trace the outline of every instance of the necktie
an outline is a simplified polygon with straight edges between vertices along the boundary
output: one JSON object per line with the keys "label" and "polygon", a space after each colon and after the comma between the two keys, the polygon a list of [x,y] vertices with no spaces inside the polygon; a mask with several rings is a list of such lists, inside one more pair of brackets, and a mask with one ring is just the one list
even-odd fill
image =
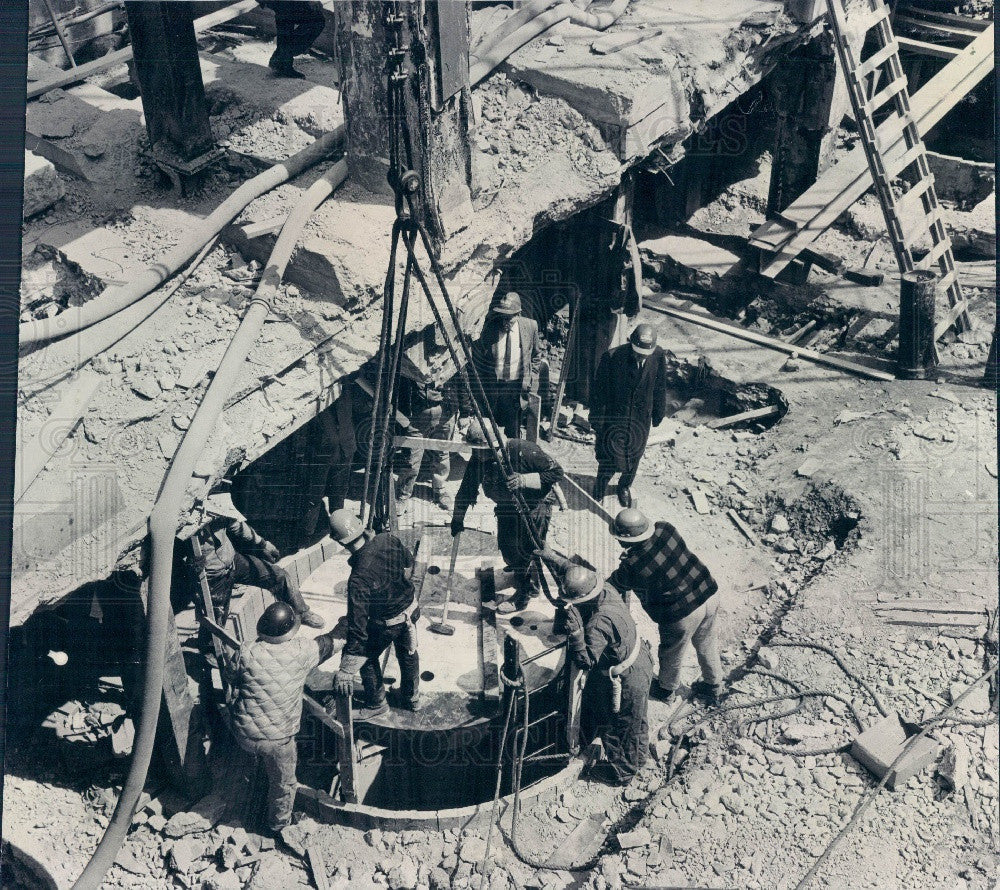
{"label": "necktie", "polygon": [[512,341],[513,331],[508,330],[505,337],[504,355],[503,364],[503,373],[505,381],[513,379],[513,370]]}

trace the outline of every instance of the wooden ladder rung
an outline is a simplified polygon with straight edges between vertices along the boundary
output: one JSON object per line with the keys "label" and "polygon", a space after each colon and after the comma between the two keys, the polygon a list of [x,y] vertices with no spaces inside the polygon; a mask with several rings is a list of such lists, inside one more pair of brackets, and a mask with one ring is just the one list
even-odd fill
{"label": "wooden ladder rung", "polygon": [[905,219],[917,214],[924,215],[926,211],[923,204],[923,197],[929,190],[934,183],[933,176],[928,176],[920,180],[897,200],[897,210],[901,218]]}
{"label": "wooden ladder rung", "polygon": [[946,238],[933,245],[928,253],[921,259],[915,268],[922,269],[930,269],[938,263],[946,253],[950,252],[951,248],[951,244],[950,239]]}
{"label": "wooden ladder rung", "polygon": [[890,101],[907,87],[907,81],[905,76],[895,79],[865,103],[865,112],[869,117],[876,111],[882,107]]}
{"label": "wooden ladder rung", "polygon": [[859,28],[858,33],[864,32],[866,33],[877,26],[883,21],[887,19],[890,11],[884,2],[879,2],[877,8],[868,12],[860,22],[863,27]]}
{"label": "wooden ladder rung", "polygon": [[968,311],[969,307],[968,300],[962,299],[955,303],[941,320],[935,325],[934,338],[936,340],[940,338],[958,319]]}
{"label": "wooden ladder rung", "polygon": [[855,75],[859,80],[864,78],[873,73],[894,55],[898,53],[899,46],[894,38],[892,41],[877,51],[869,58],[858,65],[855,71]]}
{"label": "wooden ladder rung", "polygon": [[956,269],[950,269],[940,280],[938,284],[939,288],[943,291],[947,291],[952,285],[958,281],[958,275]]}
{"label": "wooden ladder rung", "polygon": [[886,166],[886,171],[889,178],[895,178],[921,155],[924,151],[924,147],[922,143],[917,143],[906,150],[903,155],[891,161],[891,166]]}

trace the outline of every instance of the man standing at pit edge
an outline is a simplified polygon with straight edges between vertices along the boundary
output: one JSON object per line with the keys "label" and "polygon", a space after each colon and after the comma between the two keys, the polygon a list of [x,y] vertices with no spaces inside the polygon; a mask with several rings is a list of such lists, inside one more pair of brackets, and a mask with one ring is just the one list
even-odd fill
{"label": "man standing at pit edge", "polygon": [[666,359],[663,350],[656,345],[657,337],[651,325],[643,323],[636,326],[629,338],[630,342],[614,349],[602,357],[595,378],[590,407],[590,421],[596,436],[595,445],[598,467],[593,496],[599,503],[603,500],[607,486],[615,472],[621,473],[617,489],[618,499],[623,507],[632,507],[631,487],[645,449],[651,426],[659,426],[666,413]]}
{"label": "man standing at pit edge", "polygon": [[416,626],[419,615],[419,608],[408,572],[414,563],[413,557],[397,536],[387,532],[376,534],[362,526],[357,516],[349,509],[340,509],[330,515],[331,536],[352,553],[347,563],[352,567],[347,587],[347,637],[339,668],[333,680],[334,693],[353,696],[359,673],[364,695],[363,707],[354,712],[355,720],[369,720],[390,710],[379,658],[393,644],[400,670],[399,706],[414,711],[419,708],[419,661]]}
{"label": "man standing at pit edge", "polygon": [[634,591],[646,612],[659,625],[659,679],[652,684],[651,695],[658,700],[673,703],[685,649],[689,641],[694,645],[703,679],[692,688],[705,695],[712,704],[718,703],[725,693],[716,622],[719,607],[718,586],[707,567],[691,552],[674,526],[664,521],[653,523],[637,509],[624,509],[616,516],[611,531],[624,549],[619,566],[607,580],[622,593]]}

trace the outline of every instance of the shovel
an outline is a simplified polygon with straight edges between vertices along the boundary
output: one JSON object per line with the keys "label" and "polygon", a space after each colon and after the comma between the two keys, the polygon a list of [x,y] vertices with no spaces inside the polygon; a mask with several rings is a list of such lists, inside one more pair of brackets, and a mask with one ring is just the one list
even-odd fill
{"label": "shovel", "polygon": [[446,596],[440,621],[430,624],[429,630],[434,633],[450,636],[454,634],[455,630],[454,626],[447,623],[447,616],[452,590],[453,577],[458,555],[461,536],[461,532],[454,536],[451,553],[449,572],[447,580]]}

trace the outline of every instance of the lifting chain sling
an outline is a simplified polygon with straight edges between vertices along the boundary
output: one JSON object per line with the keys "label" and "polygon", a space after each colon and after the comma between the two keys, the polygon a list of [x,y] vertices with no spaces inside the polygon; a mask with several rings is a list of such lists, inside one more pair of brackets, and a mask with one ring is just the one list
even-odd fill
{"label": "lifting chain sling", "polygon": [[[390,144],[389,182],[395,193],[396,218],[392,228],[389,264],[384,287],[383,319],[380,339],[378,375],[373,394],[373,414],[375,427],[368,443],[361,517],[370,529],[388,515],[388,468],[392,454],[390,428],[394,415],[396,389],[401,366],[409,293],[413,277],[417,280],[443,338],[475,416],[484,431],[493,456],[506,481],[515,476],[476,366],[470,341],[461,326],[459,316],[447,288],[442,270],[426,229],[415,211],[414,198],[421,185],[419,174],[413,169],[413,151],[406,114],[404,90],[413,87],[420,97],[419,73],[412,65],[410,45],[403,42],[403,29],[408,3],[394,2],[384,20],[391,44],[387,66]],[[544,547],[522,492],[508,482],[511,498],[535,549]],[[449,332],[414,250],[418,236],[428,258],[434,278],[455,333]],[[395,297],[395,284],[398,247],[401,237],[407,254],[394,341],[391,336]],[[555,603],[545,584],[540,557],[533,557],[547,597]]]}

